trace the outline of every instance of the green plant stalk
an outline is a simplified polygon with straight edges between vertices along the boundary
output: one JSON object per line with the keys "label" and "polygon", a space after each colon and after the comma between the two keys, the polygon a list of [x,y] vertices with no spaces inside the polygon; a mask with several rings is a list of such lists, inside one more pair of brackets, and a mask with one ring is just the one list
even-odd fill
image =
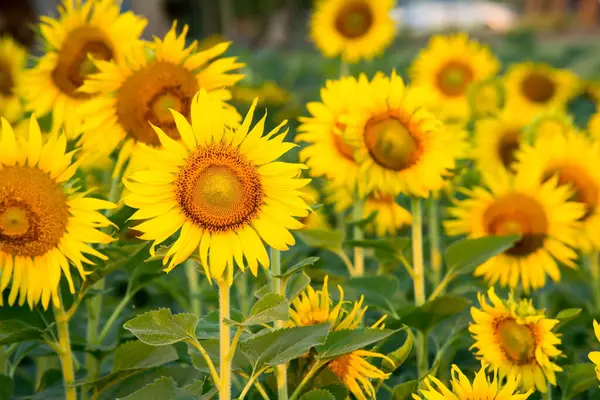
{"label": "green plant stalk", "polygon": [[62,304],[58,307],[54,307],[58,338],[58,354],[62,370],[65,393],[65,400],[77,400],[77,395],[76,388],[74,385],[75,379],[73,357],[70,341],[69,324],[69,320],[66,316]]}
{"label": "green plant stalk", "polygon": [[249,299],[253,297],[248,295],[248,280],[246,274],[241,273],[235,281],[236,288],[238,295],[238,301],[239,309],[243,315],[248,315],[250,311],[250,304]]}
{"label": "green plant stalk", "polygon": [[123,297],[106,322],[103,327],[97,339],[97,345],[101,344],[110,331],[117,318],[118,318],[127,304],[131,299],[130,295],[125,295],[127,296]]}
{"label": "green plant stalk", "polygon": [[325,363],[323,361],[317,360],[312,366],[311,368],[304,377],[292,395],[290,399],[291,400],[295,400],[301,395],[302,391],[303,388]]}
{"label": "green plant stalk", "polygon": [[252,387],[253,384],[259,385],[259,383],[254,381],[266,370],[266,367],[255,373],[254,373],[250,376],[239,397],[238,400],[243,400],[251,387]]}
{"label": "green plant stalk", "polygon": [[[421,207],[421,199],[417,198],[411,198],[412,220],[412,250],[413,260],[414,280],[413,278],[415,297],[415,305],[420,306],[426,302],[424,269],[423,254],[422,210]],[[421,332],[417,332],[417,363],[418,377],[421,378],[426,374],[428,369],[427,350],[427,335]]]}
{"label": "green plant stalk", "polygon": [[229,354],[231,339],[230,327],[225,323],[225,319],[230,319],[230,287],[228,282],[220,280],[218,281],[219,293],[219,306],[220,341],[220,373],[219,400],[231,400],[231,361],[228,356]]}
{"label": "green plant stalk", "polygon": [[440,284],[442,276],[442,259],[440,247],[439,204],[437,198],[438,198],[437,194],[432,194],[428,200],[428,232],[430,248],[430,259],[432,271],[432,281],[434,286],[438,286]]}
{"label": "green plant stalk", "polygon": [[600,310],[600,268],[599,251],[593,251],[586,256],[587,260],[588,267],[589,265],[590,274],[592,277],[592,282],[591,282],[594,299],[596,310]]}
{"label": "green plant stalk", "polygon": [[[364,248],[355,245],[354,250],[354,276],[364,276]],[[352,218],[355,222],[361,219],[363,214],[363,207],[362,200],[355,199],[352,210]],[[363,240],[364,238],[363,230],[355,224],[353,227],[353,239],[357,241]]]}
{"label": "green plant stalk", "polygon": [[340,76],[341,78],[345,77],[349,75],[349,64],[345,61],[342,59],[340,63]]}
{"label": "green plant stalk", "polygon": [[9,358],[8,347],[6,346],[0,346],[0,374],[4,375],[8,375],[9,365]]}
{"label": "green plant stalk", "polygon": [[[276,367],[277,386],[278,398],[280,400],[288,400],[287,373],[287,362]],[[281,275],[281,255],[279,250],[271,248],[270,252],[271,258],[271,271],[272,275]],[[272,277],[272,292],[279,294],[284,295],[284,290],[281,279]],[[274,327],[277,329],[283,328],[284,321],[278,320],[274,322]]]}
{"label": "green plant stalk", "polygon": [[200,318],[201,314],[201,302],[199,286],[199,274],[197,270],[197,265],[195,261],[189,258],[184,264],[185,272],[188,285],[190,305],[190,310],[192,313]]}
{"label": "green plant stalk", "polygon": [[215,387],[220,387],[221,383],[219,376],[210,357],[202,345],[198,341],[195,337],[193,340],[188,340],[187,343],[188,343],[198,350],[205,360],[209,368]]}

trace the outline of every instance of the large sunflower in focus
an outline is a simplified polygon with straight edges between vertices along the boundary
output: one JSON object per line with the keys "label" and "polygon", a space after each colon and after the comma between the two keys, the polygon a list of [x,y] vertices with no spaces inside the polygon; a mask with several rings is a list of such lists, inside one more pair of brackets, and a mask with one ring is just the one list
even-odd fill
{"label": "large sunflower in focus", "polygon": [[410,69],[411,84],[425,88],[430,96],[434,96],[433,103],[434,110],[440,114],[444,119],[452,118],[467,119],[470,113],[468,98],[469,88],[474,83],[491,78],[497,73],[500,65],[488,48],[471,39],[465,34],[447,36],[434,36],[427,47],[420,52]]}
{"label": "large sunflower in focus", "polygon": [[585,214],[579,219],[582,224],[584,235],[578,235],[578,245],[588,250],[592,248],[600,249],[600,238],[598,234],[600,230],[600,171],[598,167],[598,154],[600,154],[600,143],[595,143],[583,135],[573,132],[567,134],[544,137],[537,140],[534,145],[526,145],[518,155],[519,161],[515,167],[518,173],[530,179],[542,182],[554,176],[557,177],[559,185],[566,185],[572,192],[572,199],[581,203],[585,206]]}
{"label": "large sunflower in focus", "polygon": [[495,373],[491,382],[486,373],[487,366],[483,366],[476,374],[472,382],[468,379],[456,365],[452,365],[452,385],[451,389],[438,379],[432,376],[424,379],[425,387],[420,390],[421,395],[413,394],[413,399],[418,400],[523,400],[528,399],[532,391],[525,393],[518,393],[519,378],[514,376],[509,378],[504,382]]}
{"label": "large sunflower in focus", "polygon": [[281,125],[263,136],[266,115],[250,130],[256,101],[239,128],[230,129],[226,126],[227,112],[220,100],[210,97],[203,88],[191,102],[191,123],[179,112],[173,111],[177,131],[182,141],[176,141],[160,128],[153,127],[163,148],[152,150],[154,163],[149,170],[135,172],[123,183],[132,192],[125,197],[125,203],[138,211],[130,218],[145,221],[135,226],[142,239],[155,241],[152,249],[179,231],[179,236],[167,252],[163,261],[167,272],[185,260],[197,249],[207,277],[231,284],[235,262],[241,269],[246,263],[255,276],[258,271],[258,263],[268,268],[269,258],[262,240],[275,249],[287,250],[295,241],[289,230],[303,228],[295,217],[306,217],[309,209],[300,190],[310,180],[297,177],[305,165],[280,162],[275,161],[295,145],[283,141],[286,132],[280,133]]}
{"label": "large sunflower in focus", "polygon": [[59,18],[41,17],[40,31],[46,46],[46,54],[40,58],[36,66],[25,73],[23,84],[23,94],[30,110],[41,116],[52,112],[53,124],[53,131],[64,125],[68,135],[72,136],[79,133],[80,118],[77,113],[78,109],[85,101],[90,99],[91,94],[79,91],[86,77],[96,69],[89,56],[99,60],[113,60],[120,62],[136,43],[147,23],[146,19],[129,12],[121,14],[119,7],[114,0],[90,0],[82,4],[81,0],[64,0],[58,9]]}
{"label": "large sunflower in focus", "polygon": [[477,350],[476,355],[484,364],[488,364],[502,376],[506,376],[510,379],[521,377],[520,386],[525,390],[537,390],[544,393],[548,390],[548,383],[555,386],[556,382],[555,373],[563,370],[552,361],[563,353],[556,347],[561,343],[560,336],[553,332],[559,320],[546,318],[544,310],[536,310],[533,306],[532,301],[524,299],[519,301],[510,298],[504,302],[495,293],[491,287],[488,292],[489,304],[484,294],[478,294],[480,304],[480,308],[472,307],[471,312],[474,322],[468,327],[475,341],[473,347]]}
{"label": "large sunflower in focus", "polygon": [[27,50],[10,37],[0,37],[0,115],[7,119],[9,123],[13,123],[20,119],[23,115],[24,108],[21,100],[20,93],[22,86],[23,75],[27,60]]}
{"label": "large sunflower in focus", "polygon": [[[116,149],[120,149],[120,162],[132,156],[129,166],[134,170],[147,166],[149,154],[139,144],[155,147],[161,144],[150,123],[160,128],[171,138],[179,140],[180,135],[170,109],[177,111],[189,119],[193,96],[202,88],[214,97],[223,100],[228,100],[231,96],[227,88],[244,77],[240,74],[232,72],[243,66],[235,57],[219,58],[229,47],[229,42],[221,43],[203,51],[195,52],[196,41],[186,47],[185,43],[188,27],[184,26],[182,34],[177,35],[175,22],[163,39],[157,38],[149,46],[139,46],[130,52],[122,63],[99,61],[95,64],[99,72],[89,76],[80,91],[95,97],[79,109],[85,120],[81,140],[83,157],[101,157],[109,155]],[[234,109],[228,107],[230,115],[226,124],[233,125],[240,117]]]}
{"label": "large sunflower in focus", "polygon": [[316,9],[312,16],[310,26],[311,37],[323,54],[327,57],[335,57],[340,56],[347,62],[354,63],[362,59],[371,59],[381,53],[393,40],[395,33],[395,25],[390,15],[394,2],[390,0],[324,0],[316,2]]}
{"label": "large sunflower in focus", "polygon": [[360,166],[359,189],[363,193],[378,191],[396,194],[402,192],[421,197],[427,196],[430,191],[438,190],[444,185],[444,179],[454,167],[457,156],[463,149],[452,130],[444,129],[443,123],[424,107],[428,101],[427,92],[407,87],[394,70],[391,77],[376,76],[360,95],[360,103],[342,122],[347,121],[346,137],[355,150],[355,158]]}
{"label": "large sunflower in focus", "polygon": [[514,179],[506,173],[486,178],[488,190],[481,187],[466,191],[468,198],[464,200],[457,200],[449,212],[452,219],[445,222],[445,227],[449,235],[466,235],[475,238],[498,235],[520,234],[521,238],[513,247],[481,264],[475,271],[475,276],[482,276],[492,285],[499,281],[502,286],[517,287],[520,283],[525,290],[541,288],[546,284],[546,274],[556,281],[560,280],[559,262],[575,269],[577,254],[570,246],[575,245],[579,229],[578,219],[584,216],[585,210],[582,204],[569,201],[571,194],[570,188],[558,185],[558,179],[554,177],[542,183],[525,174],[517,175]]}
{"label": "large sunflower in focus", "polygon": [[71,293],[75,291],[69,264],[74,265],[83,279],[89,272],[85,271],[84,264],[95,264],[87,257],[92,256],[105,260],[104,256],[88,244],[105,244],[112,241],[111,237],[97,230],[112,224],[97,210],[115,208],[114,204],[98,199],[88,197],[67,184],[77,171],[77,165],[72,163],[73,152],[66,152],[67,138],[62,134],[53,134],[44,142],[36,120],[32,116],[27,138],[21,137],[18,141],[9,123],[3,117],[0,141],[0,294],[10,286],[8,302],[11,306],[18,299],[19,306],[27,302],[31,308],[40,302],[46,309],[51,299],[55,306],[60,305],[59,285],[62,274],[66,277]]}
{"label": "large sunflower in focus", "polygon": [[527,115],[535,115],[547,109],[563,110],[569,99],[576,95],[578,87],[578,78],[568,70],[557,69],[545,64],[529,62],[512,65],[505,75],[506,101],[517,109],[521,113]]}

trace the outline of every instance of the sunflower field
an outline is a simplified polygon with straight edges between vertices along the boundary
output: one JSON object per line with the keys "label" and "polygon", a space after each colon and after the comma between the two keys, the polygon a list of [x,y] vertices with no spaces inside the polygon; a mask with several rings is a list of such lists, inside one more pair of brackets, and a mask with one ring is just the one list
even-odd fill
{"label": "sunflower field", "polygon": [[393,0],[315,0],[307,27],[310,46],[298,49],[254,51],[220,37],[195,41],[189,26],[175,20],[167,34],[144,40],[148,18],[123,9],[116,0],[62,0],[53,14],[40,17],[35,29],[42,47],[28,50],[7,35],[0,43],[0,399],[126,400],[243,399],[314,400],[374,399],[453,400],[600,399],[600,277],[600,40],[551,40],[522,29],[481,39],[458,31],[417,40],[404,38],[391,16]]}

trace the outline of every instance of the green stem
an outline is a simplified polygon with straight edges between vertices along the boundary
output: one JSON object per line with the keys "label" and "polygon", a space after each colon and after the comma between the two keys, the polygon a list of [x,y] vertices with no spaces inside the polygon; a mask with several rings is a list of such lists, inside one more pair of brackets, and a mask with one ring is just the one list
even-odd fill
{"label": "green stem", "polygon": [[457,276],[453,273],[448,273],[438,285],[434,290],[429,298],[430,301],[436,298],[444,292],[447,285]]}
{"label": "green stem", "polygon": [[199,274],[197,270],[197,262],[189,258],[184,264],[189,293],[190,303],[191,312],[198,317],[202,316],[201,315],[201,294],[199,288]]}
{"label": "green stem", "polygon": [[[354,276],[363,276],[365,271],[364,270],[364,248],[355,245],[354,250]],[[355,199],[352,210],[352,218],[355,222],[361,220],[363,213],[363,207],[362,200]],[[353,227],[353,239],[357,241],[363,240],[364,236],[362,228],[356,224]]]}
{"label": "green stem", "polygon": [[74,385],[75,379],[73,357],[70,341],[69,325],[69,321],[66,317],[62,304],[58,307],[55,307],[55,317],[59,342],[58,343],[58,354],[62,370],[65,393],[65,400],[76,400],[77,398],[76,388]]}
{"label": "green stem", "polygon": [[231,341],[231,336],[230,327],[225,323],[225,319],[230,319],[230,287],[228,283],[224,281],[218,281],[219,293],[219,302],[220,316],[219,320],[220,328],[220,379],[221,383],[219,393],[219,400],[231,400],[231,363],[228,358]]}
{"label": "green stem", "polygon": [[[278,400],[288,400],[287,373],[287,363],[276,366]],[[271,267],[272,275],[281,275],[281,255],[279,250],[271,248]],[[284,289],[280,278],[272,277],[272,292],[284,295]],[[284,321],[278,319],[274,324],[275,329],[283,329]]]}
{"label": "green stem", "polygon": [[231,344],[231,347],[227,356],[229,361],[233,359],[235,352],[238,343],[242,333],[243,333],[244,327],[240,325],[237,329],[236,333]]}
{"label": "green stem", "polygon": [[238,278],[235,281],[236,289],[238,294],[238,298],[239,308],[243,315],[248,315],[250,311],[250,304],[249,299],[253,297],[248,295],[248,280],[246,274],[240,274]]}
{"label": "green stem", "polygon": [[6,346],[0,346],[0,374],[4,375],[8,375],[9,367],[9,358],[8,347]]}
{"label": "green stem", "polygon": [[238,400],[243,400],[250,389],[255,382],[258,377],[263,373],[266,368],[261,369],[261,370],[254,374],[254,373],[250,376],[239,397]]}
{"label": "green stem", "polygon": [[430,248],[430,259],[432,270],[432,281],[435,287],[440,284],[442,275],[442,260],[440,248],[439,205],[437,199],[437,195],[432,194],[428,200],[428,232]]}
{"label": "green stem", "polygon": [[345,77],[349,75],[349,64],[345,61],[342,58],[340,65],[340,77]]}
{"label": "green stem", "polygon": [[[415,297],[415,303],[418,307],[424,304],[426,300],[424,274],[423,251],[422,213],[421,206],[421,200],[418,198],[411,198],[412,214],[412,248],[413,260],[414,280],[413,278]],[[421,378],[426,374],[428,369],[427,350],[427,335],[418,331],[417,338],[417,359],[418,377]]]}
{"label": "green stem", "polygon": [[337,252],[336,253],[344,263],[346,266],[351,277],[356,275],[356,273],[353,266],[351,261],[347,255],[344,250],[341,250]]}
{"label": "green stem", "polygon": [[[98,332],[99,330],[100,317],[102,310],[103,295],[98,294],[87,301],[87,307],[88,311],[87,332],[87,343],[90,348],[96,347],[100,344]],[[100,366],[98,360],[94,355],[88,353],[86,356],[86,366],[88,381],[95,381],[99,377],[100,371],[99,372]],[[105,280],[102,279],[92,286],[93,289],[101,291],[105,288]]]}
{"label": "green stem", "polygon": [[110,331],[111,328],[126,306],[130,300],[130,296],[125,296],[119,303],[112,313],[109,318],[104,325],[101,332],[97,339],[97,345],[101,344]]}
{"label": "green stem", "polygon": [[202,345],[195,339],[186,341],[195,348],[202,355],[206,362],[208,366],[214,383],[216,387],[220,387],[221,381],[212,361],[210,357]]}
{"label": "green stem", "polygon": [[593,294],[596,310],[600,310],[600,264],[599,255],[598,251],[593,251],[586,256],[587,260],[587,264],[589,265],[590,273],[592,277],[592,282],[591,282]]}
{"label": "green stem", "polygon": [[304,387],[325,363],[321,361],[316,361],[308,372],[304,377],[292,395],[290,399],[291,400],[296,400],[301,394]]}

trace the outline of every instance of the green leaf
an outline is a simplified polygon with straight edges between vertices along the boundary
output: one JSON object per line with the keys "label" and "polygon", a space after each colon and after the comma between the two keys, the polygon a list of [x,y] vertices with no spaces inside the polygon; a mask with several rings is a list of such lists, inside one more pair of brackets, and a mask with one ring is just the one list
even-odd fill
{"label": "green leaf", "polygon": [[177,387],[175,381],[169,377],[164,377],[158,379],[154,382],[139,390],[125,397],[118,399],[119,400],[177,400]]}
{"label": "green leaf", "polygon": [[13,390],[13,379],[5,375],[0,374],[0,400],[10,400]]}
{"label": "green leaf", "polygon": [[294,300],[310,283],[311,281],[310,277],[306,274],[307,273],[303,271],[290,277],[286,283],[285,292],[286,298],[290,301]]}
{"label": "green leaf", "polygon": [[394,387],[392,396],[393,400],[407,400],[412,399],[412,394],[417,392],[418,386],[418,380],[412,380],[400,384]]}
{"label": "green leaf", "polygon": [[326,338],[331,324],[325,324],[280,329],[272,331],[263,331],[255,335],[249,339],[240,343],[239,348],[248,358],[254,366],[254,370],[258,371],[265,365],[273,365],[282,364],[305,354],[313,347],[325,343]]}
{"label": "green leaf", "polygon": [[132,265],[136,265],[143,262],[150,247],[150,242],[145,242],[140,244],[122,246],[117,248],[111,248],[106,250],[105,252],[109,260],[116,260],[107,264],[102,268],[97,268],[93,269],[93,273],[87,276],[82,286],[88,287],[107,276],[114,271],[125,268],[127,266]]}
{"label": "green leaf", "polygon": [[[215,310],[202,317],[198,324],[196,328],[195,335],[198,340],[207,339],[219,338],[219,310]],[[235,321],[243,321],[244,317],[239,310],[231,309],[231,319]]]}
{"label": "green leaf", "polygon": [[178,353],[173,346],[151,346],[140,341],[130,341],[119,346],[115,351],[112,372],[123,370],[139,369],[155,367],[178,359]]}
{"label": "green leaf", "polygon": [[278,278],[287,278],[304,268],[308,266],[314,265],[320,258],[318,257],[308,257],[288,268],[286,270],[283,274],[277,275],[272,275],[273,277]]}
{"label": "green leaf", "polygon": [[349,220],[346,222],[348,226],[356,226],[362,229],[376,218],[378,211],[374,209],[367,217],[358,219]]}
{"label": "green leaf", "polygon": [[460,274],[472,272],[475,268],[495,256],[512,247],[520,238],[517,234],[510,236],[491,236],[474,239],[465,239],[452,243],[446,250],[445,258],[449,272]]}
{"label": "green leaf", "polygon": [[388,363],[383,363],[382,366],[385,372],[392,373],[402,365],[406,360],[410,354],[412,350],[414,343],[414,335],[410,329],[405,328],[407,335],[406,339],[402,346],[387,355],[387,356],[394,361],[394,365],[392,366]]}
{"label": "green leaf", "polygon": [[407,325],[418,329],[424,332],[428,331],[436,325],[446,319],[462,312],[470,305],[470,301],[465,297],[453,295],[444,295],[427,302],[423,305],[419,307],[412,307],[405,313],[400,313],[401,321]]}
{"label": "green leaf", "polygon": [[335,253],[341,251],[344,237],[344,232],[337,230],[313,229],[311,230],[302,230],[297,233],[304,242],[310,247],[326,249]]}
{"label": "green leaf", "polygon": [[289,302],[281,295],[273,293],[269,293],[258,300],[251,309],[249,317],[245,320],[243,324],[248,326],[253,325],[259,325],[277,320],[282,320],[287,321],[289,318]]}
{"label": "green leaf", "polygon": [[148,345],[157,346],[168,345],[190,339],[195,339],[195,328],[198,321],[197,317],[191,314],[181,314],[173,316],[170,310],[166,309],[159,309],[142,314],[124,324],[124,328],[130,331],[140,340]]}
{"label": "green leaf", "polygon": [[404,237],[390,237],[386,238],[369,239],[359,240],[352,240],[346,241],[346,244],[350,246],[357,247],[370,248],[375,250],[375,256],[380,263],[385,264],[395,264],[401,259],[404,254],[404,252],[411,244],[410,238]]}
{"label": "green leaf", "polygon": [[327,390],[315,389],[308,392],[301,397],[300,400],[336,400],[333,394]]}
{"label": "green leaf", "polygon": [[566,325],[566,324],[579,316],[582,311],[582,309],[578,308],[572,308],[568,309],[565,309],[561,311],[554,317],[560,321],[557,327],[557,328]]}
{"label": "green leaf", "polygon": [[43,331],[20,320],[7,320],[5,321],[0,321],[0,345],[10,344],[29,340],[40,339],[42,335]]}
{"label": "green leaf", "polygon": [[345,282],[343,286],[346,292],[353,294],[358,298],[358,294],[364,295],[366,304],[374,306],[379,308],[387,313],[391,314],[395,317],[397,317],[394,306],[391,301],[399,290],[399,283],[397,277],[390,275],[381,275],[379,276],[372,276],[352,278]]}
{"label": "green leaf", "polygon": [[563,367],[563,372],[559,373],[558,378],[559,385],[563,394],[563,399],[568,400],[585,391],[594,386],[598,386],[598,381],[595,370],[594,364],[588,363],[582,363],[580,364],[574,364]]}
{"label": "green leaf", "polygon": [[377,342],[386,338],[395,332],[394,330],[367,328],[352,330],[343,330],[331,332],[327,337],[326,342],[322,345],[316,347],[318,354],[317,359],[329,359],[350,353],[355,350],[361,349],[373,343]]}

